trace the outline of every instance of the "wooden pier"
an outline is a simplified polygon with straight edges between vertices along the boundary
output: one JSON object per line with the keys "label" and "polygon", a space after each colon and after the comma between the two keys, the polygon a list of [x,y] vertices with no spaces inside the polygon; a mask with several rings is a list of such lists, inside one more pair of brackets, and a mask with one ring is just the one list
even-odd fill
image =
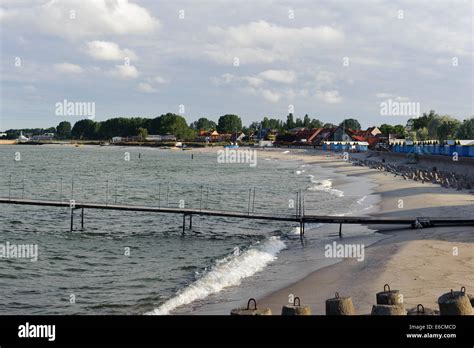
{"label": "wooden pier", "polygon": [[179,214],[183,216],[183,233],[185,232],[186,222],[186,217],[189,216],[189,228],[192,229],[192,215],[209,216],[248,219],[293,222],[300,224],[300,236],[304,235],[305,224],[314,223],[339,224],[339,236],[342,236],[342,225],[345,224],[381,225],[379,224],[394,225],[403,225],[414,228],[422,228],[438,226],[474,226],[474,219],[459,218],[401,217],[331,216],[305,215],[301,209],[295,214],[256,214],[252,212],[237,212],[202,209],[189,209],[149,206],[137,205],[132,205],[92,203],[69,201],[40,200],[11,198],[0,198],[0,204],[30,205],[34,206],[55,207],[61,207],[70,209],[71,213],[71,232],[74,228],[74,211],[80,209],[81,211],[81,228],[84,229],[84,209],[116,210],[125,211],[133,211],[157,213]]}

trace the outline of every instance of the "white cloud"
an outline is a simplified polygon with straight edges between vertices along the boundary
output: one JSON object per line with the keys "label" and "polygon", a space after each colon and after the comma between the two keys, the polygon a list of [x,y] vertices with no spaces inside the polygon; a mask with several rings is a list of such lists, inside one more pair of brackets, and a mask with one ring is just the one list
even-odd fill
{"label": "white cloud", "polygon": [[151,84],[153,83],[164,84],[168,82],[167,80],[160,76],[153,76],[155,77],[150,77],[146,78],[146,81]]}
{"label": "white cloud", "polygon": [[63,63],[55,64],[54,66],[56,70],[57,71],[63,73],[71,73],[75,74],[83,72],[83,69],[78,65],[70,63],[65,62]]}
{"label": "white cloud", "polygon": [[137,88],[138,90],[138,91],[146,93],[153,93],[157,91],[153,86],[147,83],[139,83]]}
{"label": "white cloud", "polygon": [[86,43],[87,54],[95,59],[102,60],[108,60],[112,61],[117,60],[122,60],[126,58],[133,59],[138,59],[134,52],[128,49],[120,49],[119,45],[113,42],[103,41],[91,41]]}
{"label": "white cloud", "polygon": [[138,77],[139,75],[139,71],[138,71],[135,66],[123,64],[124,65],[116,65],[114,70],[109,71],[109,74],[112,76],[123,79],[134,79]]}
{"label": "white cloud", "polygon": [[208,27],[208,32],[210,39],[202,48],[203,54],[218,63],[231,65],[235,57],[239,58],[240,64],[255,63],[270,63],[276,61],[286,61],[298,54],[303,49],[309,49],[314,50],[315,47],[325,49],[341,45],[344,41],[344,33],[337,29],[327,26],[292,28],[294,27],[279,26],[262,20],[238,26],[223,27],[215,26]]}
{"label": "white cloud", "polygon": [[272,102],[276,102],[280,100],[280,94],[277,93],[267,89],[261,89],[260,92],[261,92],[263,97],[268,100]]}
{"label": "white cloud", "polygon": [[286,70],[267,70],[261,73],[260,72],[259,77],[272,81],[277,82],[290,84],[296,82],[296,75],[294,71]]}
{"label": "white cloud", "polygon": [[46,0],[32,4],[28,7],[11,8],[1,8],[0,17],[3,23],[18,25],[45,33],[68,38],[76,38],[109,34],[123,35],[128,34],[146,34],[154,31],[159,25],[159,21],[150,14],[147,9],[135,3],[131,3],[127,0],[117,0],[113,1],[103,0],[83,1],[85,0],[50,1]]}
{"label": "white cloud", "polygon": [[342,98],[337,90],[332,90],[328,91],[317,91],[316,93],[316,97],[317,95],[318,99],[325,103],[332,104],[337,104],[341,102]]}

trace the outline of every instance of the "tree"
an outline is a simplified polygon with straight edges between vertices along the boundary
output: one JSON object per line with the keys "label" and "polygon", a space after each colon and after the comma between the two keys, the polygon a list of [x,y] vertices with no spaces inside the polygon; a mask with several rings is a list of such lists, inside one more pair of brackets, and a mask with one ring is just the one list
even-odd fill
{"label": "tree", "polygon": [[394,129],[394,134],[401,137],[405,137],[406,133],[406,131],[405,126],[401,125],[397,125],[393,127]]}
{"label": "tree", "polygon": [[99,137],[100,123],[97,123],[92,120],[88,119],[84,119],[79,121],[75,123],[71,131],[72,138],[77,139],[82,139],[86,140],[93,139],[98,139]]}
{"label": "tree", "polygon": [[71,136],[71,123],[67,121],[61,121],[56,128],[56,134],[58,139],[69,139]]}
{"label": "tree", "polygon": [[196,121],[192,123],[191,128],[192,128],[198,131],[204,130],[205,131],[215,130],[216,128],[216,123],[213,121],[203,117],[201,118],[200,118]]}
{"label": "tree", "polygon": [[458,120],[454,119],[449,119],[447,120],[443,120],[441,124],[437,129],[437,137],[439,141],[442,141],[455,138],[456,135],[459,128],[461,124]]}
{"label": "tree", "polygon": [[335,125],[331,123],[325,123],[323,126],[323,128],[336,128],[336,125]]}
{"label": "tree", "polygon": [[382,133],[383,134],[388,136],[390,134],[395,134],[395,131],[394,126],[387,124],[382,124],[379,128]]}
{"label": "tree", "polygon": [[293,115],[294,114],[290,113],[287,115],[286,128],[287,130],[291,130],[289,129],[295,128],[295,124]]}
{"label": "tree", "polygon": [[148,134],[148,130],[145,128],[140,127],[137,131],[137,135],[143,140],[145,140],[147,138]]}
{"label": "tree", "polygon": [[347,129],[347,128],[355,130],[359,130],[361,129],[361,125],[360,124],[356,119],[351,118],[343,120],[340,124],[340,126],[342,126]]}
{"label": "tree", "polygon": [[168,113],[151,120],[149,130],[152,134],[156,134],[163,135],[170,134],[174,135],[180,139],[191,138],[194,134],[193,130],[189,128],[186,121],[184,117],[172,113]]}
{"label": "tree", "polygon": [[458,130],[456,136],[459,139],[474,139],[474,118],[468,118],[470,119],[465,119],[461,125],[460,125]]}
{"label": "tree", "polygon": [[230,133],[234,132],[239,131],[242,129],[242,122],[239,116],[232,114],[227,114],[220,117],[219,118],[218,122],[217,129],[219,133]]}
{"label": "tree", "polygon": [[310,123],[310,128],[319,128],[323,127],[323,124],[320,120],[316,119],[312,119]]}
{"label": "tree", "polygon": [[305,114],[303,121],[303,127],[309,128],[311,125],[311,120],[309,116],[307,115],[309,114]]}

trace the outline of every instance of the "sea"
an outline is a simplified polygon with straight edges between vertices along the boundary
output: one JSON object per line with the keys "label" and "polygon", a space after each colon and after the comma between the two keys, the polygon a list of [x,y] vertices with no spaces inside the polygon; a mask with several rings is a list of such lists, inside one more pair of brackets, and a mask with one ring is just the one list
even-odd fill
{"label": "sea", "polygon": [[[183,215],[107,210],[84,209],[84,230],[81,230],[81,210],[74,210],[74,230],[70,231],[71,209],[63,207],[46,207],[0,204],[0,245],[37,245],[37,260],[25,258],[0,256],[0,314],[67,314],[104,315],[228,314],[232,308],[239,307],[252,297],[258,298],[299,280],[316,270],[342,260],[325,256],[325,246],[338,240],[338,226],[322,224],[307,224],[304,237],[300,238],[299,223],[201,216],[194,216],[190,230],[188,217],[183,232]],[[364,177],[348,177],[329,168],[293,159],[290,151],[282,151],[286,157],[279,159],[268,158],[263,151],[258,151],[256,164],[219,162],[217,154],[199,150],[187,151],[145,147],[48,145],[33,146],[0,146],[0,196],[12,198],[201,209],[280,215],[297,214],[299,196],[306,214],[347,216],[368,214],[375,209],[379,198],[373,192],[373,185]],[[349,225],[343,227],[344,242],[369,245],[381,239],[380,235],[365,226]]]}

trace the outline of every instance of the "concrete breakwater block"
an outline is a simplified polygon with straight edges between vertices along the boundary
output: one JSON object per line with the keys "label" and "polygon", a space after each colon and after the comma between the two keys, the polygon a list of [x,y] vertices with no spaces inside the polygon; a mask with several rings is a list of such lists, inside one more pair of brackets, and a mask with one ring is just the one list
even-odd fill
{"label": "concrete breakwater block", "polygon": [[403,305],[392,305],[376,304],[378,305],[373,305],[371,313],[371,315],[377,316],[375,315],[407,315],[407,313]]}
{"label": "concrete breakwater block", "polygon": [[376,303],[379,305],[402,305],[403,303],[403,295],[398,292],[400,291],[396,290],[391,290],[389,285],[385,283],[384,287],[384,291],[380,292],[376,294]]}
{"label": "concrete breakwater block", "polygon": [[474,296],[470,294],[467,294],[466,292],[466,288],[464,287],[465,286],[461,287],[461,292],[462,292],[466,293],[467,296],[470,302],[472,307],[474,307]]}
{"label": "concrete breakwater block", "polygon": [[334,298],[326,299],[326,315],[355,315],[355,311],[351,297],[340,297],[337,291]]}
{"label": "concrete breakwater block", "polygon": [[417,307],[412,308],[407,311],[407,315],[439,315],[439,311],[434,310],[429,308],[425,308],[422,304],[418,304]]}
{"label": "concrete breakwater block", "polygon": [[301,306],[300,299],[299,297],[295,297],[293,301],[293,305],[286,305],[282,307],[282,315],[311,315],[311,308],[308,306]]}
{"label": "concrete breakwater block", "polygon": [[441,315],[471,315],[473,309],[468,297],[465,292],[465,289],[463,286],[462,291],[453,291],[451,288],[451,292],[446,293],[442,295],[438,298],[438,303]]}
{"label": "concrete breakwater block", "polygon": [[[231,315],[258,315],[256,316],[265,315],[272,315],[271,309],[269,308],[257,308],[257,304],[255,299],[251,298],[248,302],[246,308],[240,308],[234,309],[231,311]],[[251,308],[251,302],[253,302],[253,308]]]}

